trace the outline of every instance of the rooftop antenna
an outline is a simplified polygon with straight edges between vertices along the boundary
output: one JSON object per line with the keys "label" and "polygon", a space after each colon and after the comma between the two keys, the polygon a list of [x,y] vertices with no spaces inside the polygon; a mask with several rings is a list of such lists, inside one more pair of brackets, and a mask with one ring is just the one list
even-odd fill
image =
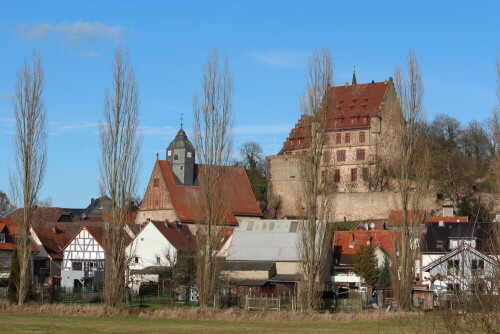
{"label": "rooftop antenna", "polygon": [[183,128],[183,113],[181,113],[181,117],[180,121],[181,123],[180,122],[181,128],[182,130]]}

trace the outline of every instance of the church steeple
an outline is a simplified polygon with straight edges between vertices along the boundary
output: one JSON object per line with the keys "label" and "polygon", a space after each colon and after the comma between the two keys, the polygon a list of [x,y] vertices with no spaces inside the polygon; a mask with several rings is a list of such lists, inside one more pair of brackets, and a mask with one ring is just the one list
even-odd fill
{"label": "church steeple", "polygon": [[182,120],[181,123],[181,128],[178,132],[174,140],[170,144],[167,149],[167,159],[174,174],[177,184],[180,185],[192,186],[194,183],[194,174],[195,152],[193,145],[188,139],[186,134],[182,128]]}
{"label": "church steeple", "polygon": [[357,83],[355,69],[355,65],[354,68],[352,80],[352,85],[356,85]]}

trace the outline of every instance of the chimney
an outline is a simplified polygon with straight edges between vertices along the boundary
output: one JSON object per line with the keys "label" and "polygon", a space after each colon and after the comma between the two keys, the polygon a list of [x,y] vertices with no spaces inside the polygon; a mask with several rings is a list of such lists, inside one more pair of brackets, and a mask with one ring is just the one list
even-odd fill
{"label": "chimney", "polygon": [[454,215],[454,207],[451,205],[443,205],[442,208],[442,216],[445,217],[453,217]]}

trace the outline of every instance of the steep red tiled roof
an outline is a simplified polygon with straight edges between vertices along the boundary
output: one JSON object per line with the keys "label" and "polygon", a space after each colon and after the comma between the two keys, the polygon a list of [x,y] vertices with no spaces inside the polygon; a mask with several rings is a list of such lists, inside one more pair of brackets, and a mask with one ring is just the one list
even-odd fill
{"label": "steep red tiled roof", "polygon": [[55,227],[37,227],[33,230],[40,241],[42,245],[47,252],[50,257],[54,259],[62,259],[63,257],[62,250],[71,239],[72,235],[65,230]]}
{"label": "steep red tiled roof", "polygon": [[195,239],[188,226],[184,225],[177,226],[177,224],[168,222],[158,221],[150,221],[170,243],[179,251],[196,251],[196,246]]}
{"label": "steep red tiled roof", "polygon": [[13,221],[9,219],[0,219],[0,233],[5,233],[5,243],[0,243],[0,250],[13,250],[16,248],[14,236],[15,232],[15,225]]}
{"label": "steep red tiled roof", "polygon": [[[418,211],[411,210],[407,210],[407,223],[410,227],[410,225],[417,226],[423,224],[425,216],[425,210],[416,210]],[[398,211],[392,210],[389,215],[389,218],[387,224],[388,226],[397,227],[401,227],[403,223],[403,215],[402,211]]]}
{"label": "steep red tiled roof", "polygon": [[398,231],[380,230],[375,230],[371,231],[338,231],[334,233],[333,246],[334,254],[349,255],[354,255],[361,246],[369,244],[374,248],[380,247],[390,254],[394,256],[394,245],[393,240],[394,234]]}
{"label": "steep red tiled roof", "polygon": [[[230,202],[230,213],[225,222],[228,224],[237,224],[236,215],[261,217],[262,214],[258,206],[246,173],[243,167],[221,166],[223,176],[228,182],[229,186],[227,196]],[[185,222],[195,222],[202,209],[200,204],[202,200],[201,188],[198,186],[184,186],[176,184],[173,173],[167,160],[158,160],[168,189],[175,209],[180,221]],[[198,172],[198,182],[202,183],[203,181]],[[204,167],[204,165],[197,164],[198,169]]]}
{"label": "steep red tiled roof", "polygon": [[[369,119],[373,117],[380,117],[380,108],[386,94],[389,82],[377,82],[364,84],[348,85],[331,87],[328,96],[329,100],[328,121],[327,130],[357,128],[368,128],[370,125]],[[293,150],[307,148],[308,146],[307,138],[310,132],[311,117],[303,115],[289,135],[283,147],[284,150]],[[353,124],[350,120],[357,117],[357,123]],[[363,123],[363,117],[367,120]],[[337,120],[341,124],[336,124]],[[300,145],[298,141],[300,138]]]}
{"label": "steep red tiled roof", "polygon": [[426,223],[441,222],[439,221],[448,222],[468,222],[468,216],[462,216],[458,217],[452,216],[450,217],[427,217],[426,219]]}

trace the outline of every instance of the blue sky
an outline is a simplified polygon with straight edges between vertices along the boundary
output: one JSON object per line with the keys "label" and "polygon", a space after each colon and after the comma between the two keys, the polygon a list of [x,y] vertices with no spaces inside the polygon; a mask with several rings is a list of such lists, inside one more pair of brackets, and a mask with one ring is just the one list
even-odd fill
{"label": "blue sky", "polygon": [[12,134],[13,128],[12,98],[17,70],[34,49],[41,53],[45,74],[45,96],[49,125],[47,173],[40,198],[52,197],[54,207],[85,207],[98,193],[99,170],[97,161],[99,153],[97,125],[101,118],[105,87],[110,87],[112,54],[118,45],[128,47],[136,73],[140,91],[142,128],[144,137],[141,160],[139,195],[143,194],[158,152],[164,157],[166,148],[180,126],[180,115],[184,112],[185,128],[190,131],[192,123],[192,95],[200,87],[203,62],[214,47],[228,56],[234,79],[234,132],[236,149],[243,141],[254,140],[260,142],[266,154],[273,154],[280,146],[299,117],[298,101],[304,86],[307,59],[314,48],[323,46],[331,50],[335,65],[335,82],[340,85],[351,79],[354,64],[359,83],[385,80],[392,75],[395,65],[403,63],[409,50],[414,49],[421,65],[425,87],[425,107],[428,119],[439,113],[448,113],[464,123],[474,119],[482,121],[488,117],[495,102],[494,58],[500,51],[500,1],[490,1],[220,1],[1,1],[0,6],[0,157],[0,190],[9,191],[8,174],[13,168]]}

